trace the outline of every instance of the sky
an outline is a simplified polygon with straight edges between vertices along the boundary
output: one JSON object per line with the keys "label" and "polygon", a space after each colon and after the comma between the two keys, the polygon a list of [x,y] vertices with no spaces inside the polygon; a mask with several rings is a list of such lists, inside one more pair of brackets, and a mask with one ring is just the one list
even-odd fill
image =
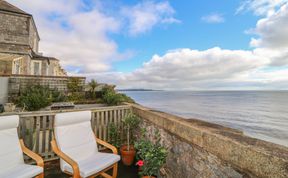
{"label": "sky", "polygon": [[159,0],[20,0],[7,0],[11,3],[33,15],[40,35],[40,51],[47,56],[52,56],[60,59],[62,65],[70,75],[86,76],[88,80],[93,78],[100,82],[115,84],[119,89],[128,88],[137,88],[175,90],[288,90],[288,0],[203,0],[199,1]]}

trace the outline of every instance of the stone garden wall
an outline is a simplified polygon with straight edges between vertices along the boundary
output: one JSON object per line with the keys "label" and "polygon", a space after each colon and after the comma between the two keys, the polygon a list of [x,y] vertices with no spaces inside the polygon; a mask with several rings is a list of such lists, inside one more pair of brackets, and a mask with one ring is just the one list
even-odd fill
{"label": "stone garden wall", "polygon": [[67,92],[67,85],[69,82],[71,78],[78,78],[82,87],[84,93],[84,87],[86,78],[84,77],[69,77],[63,76],[65,77],[49,76],[45,76],[17,75],[9,76],[8,89],[9,87],[8,98],[9,101],[13,101],[13,99],[18,97],[20,93],[20,91],[24,91],[28,86],[32,85],[36,85],[49,86],[50,89],[56,89],[59,91]]}
{"label": "stone garden wall", "polygon": [[161,137],[161,144],[167,148],[169,152],[167,159],[167,163],[161,171],[162,177],[173,178],[204,178],[217,177],[221,178],[230,177],[234,178],[249,177],[274,177],[281,178],[288,177],[288,148],[283,146],[278,145],[252,138],[245,136],[240,131],[209,123],[194,119],[189,120],[157,111],[150,110],[138,105],[132,105],[133,112],[143,119],[141,127],[146,129],[147,136],[150,140],[155,141],[155,131],[159,130]]}

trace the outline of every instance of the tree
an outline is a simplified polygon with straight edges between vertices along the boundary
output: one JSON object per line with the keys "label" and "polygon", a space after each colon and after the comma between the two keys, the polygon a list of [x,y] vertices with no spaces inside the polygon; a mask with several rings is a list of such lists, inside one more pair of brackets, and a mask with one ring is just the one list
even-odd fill
{"label": "tree", "polygon": [[92,79],[88,84],[90,86],[90,90],[91,92],[95,92],[95,90],[98,84],[96,80]]}
{"label": "tree", "polygon": [[93,100],[94,99],[96,98],[96,95],[95,90],[98,84],[97,83],[93,78],[88,84],[90,88],[90,96]]}

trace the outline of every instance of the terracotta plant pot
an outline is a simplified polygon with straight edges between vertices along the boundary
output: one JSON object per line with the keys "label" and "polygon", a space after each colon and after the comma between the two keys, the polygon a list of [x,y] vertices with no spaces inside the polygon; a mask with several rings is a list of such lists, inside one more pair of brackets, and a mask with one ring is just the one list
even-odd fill
{"label": "terracotta plant pot", "polygon": [[157,178],[154,176],[142,176],[142,178]]}
{"label": "terracotta plant pot", "polygon": [[123,145],[120,149],[120,151],[122,159],[123,164],[129,166],[133,164],[136,152],[134,146],[130,145],[130,149],[128,152],[127,147],[127,145]]}

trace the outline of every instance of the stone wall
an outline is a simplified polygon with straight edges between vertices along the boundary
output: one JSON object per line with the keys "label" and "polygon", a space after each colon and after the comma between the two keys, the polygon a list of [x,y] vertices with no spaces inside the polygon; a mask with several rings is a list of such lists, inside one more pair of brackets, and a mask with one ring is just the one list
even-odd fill
{"label": "stone wall", "polygon": [[19,62],[20,67],[19,69],[19,73],[22,74],[26,75],[30,74],[30,62],[31,60],[29,55],[17,55],[13,54],[3,53],[0,52],[0,75],[8,75],[17,74],[15,70],[15,68],[13,73],[13,68],[17,67],[16,66],[15,63],[16,61]]}
{"label": "stone wall", "polygon": [[67,84],[68,84],[70,78],[79,78],[81,86],[83,86],[83,92],[86,78],[84,77],[66,77],[46,76],[32,76],[26,75],[28,76],[22,75],[14,75],[9,77],[9,82],[8,86],[9,86],[8,100],[12,102],[19,96],[20,92],[25,90],[28,86],[35,85],[49,86],[50,89],[56,89],[59,91],[68,92],[67,88]]}
{"label": "stone wall", "polygon": [[31,64],[31,59],[29,55],[22,55],[22,57],[20,61],[21,66],[20,69],[20,74],[26,75],[30,75],[31,73],[31,66],[30,68]]}
{"label": "stone wall", "polygon": [[31,51],[30,47],[29,45],[17,44],[9,43],[5,43],[0,41],[0,52],[3,52],[11,54],[11,53],[14,54],[23,54],[30,55]]}
{"label": "stone wall", "polygon": [[153,141],[155,130],[159,130],[161,137],[161,144],[167,148],[169,152],[166,165],[164,167],[162,177],[173,178],[179,177],[188,178],[197,177],[202,178],[217,177],[221,178],[230,177],[236,178],[245,177],[288,177],[288,148],[283,146],[278,145],[252,138],[246,136],[240,131],[194,119],[189,120],[157,111],[150,110],[138,105],[132,105],[133,112],[142,118],[144,122],[140,126],[147,129],[147,138]]}
{"label": "stone wall", "polygon": [[29,44],[33,50],[34,52],[38,53],[39,49],[38,51],[39,47],[39,42],[40,40],[37,32],[36,25],[35,26],[33,19],[32,21],[32,17],[30,17],[29,20]]}
{"label": "stone wall", "polygon": [[[29,24],[29,19],[27,16],[21,15],[16,15],[14,14],[1,12],[0,15],[0,41],[2,45],[7,43],[7,45],[10,44],[25,45],[29,45],[29,28],[28,30]],[[8,48],[8,49],[12,49],[12,47]],[[7,48],[4,48],[4,50],[7,50]],[[0,48],[1,52],[3,49]]]}
{"label": "stone wall", "polygon": [[12,72],[12,61],[2,60],[0,60],[0,75],[10,75]]}
{"label": "stone wall", "polygon": [[39,38],[36,27],[33,20],[31,16],[27,15],[14,13],[6,12],[1,11],[0,16],[0,41],[1,43],[0,48],[0,52],[8,52],[22,54],[30,54],[33,48],[34,52],[38,52],[38,44],[40,39]]}

